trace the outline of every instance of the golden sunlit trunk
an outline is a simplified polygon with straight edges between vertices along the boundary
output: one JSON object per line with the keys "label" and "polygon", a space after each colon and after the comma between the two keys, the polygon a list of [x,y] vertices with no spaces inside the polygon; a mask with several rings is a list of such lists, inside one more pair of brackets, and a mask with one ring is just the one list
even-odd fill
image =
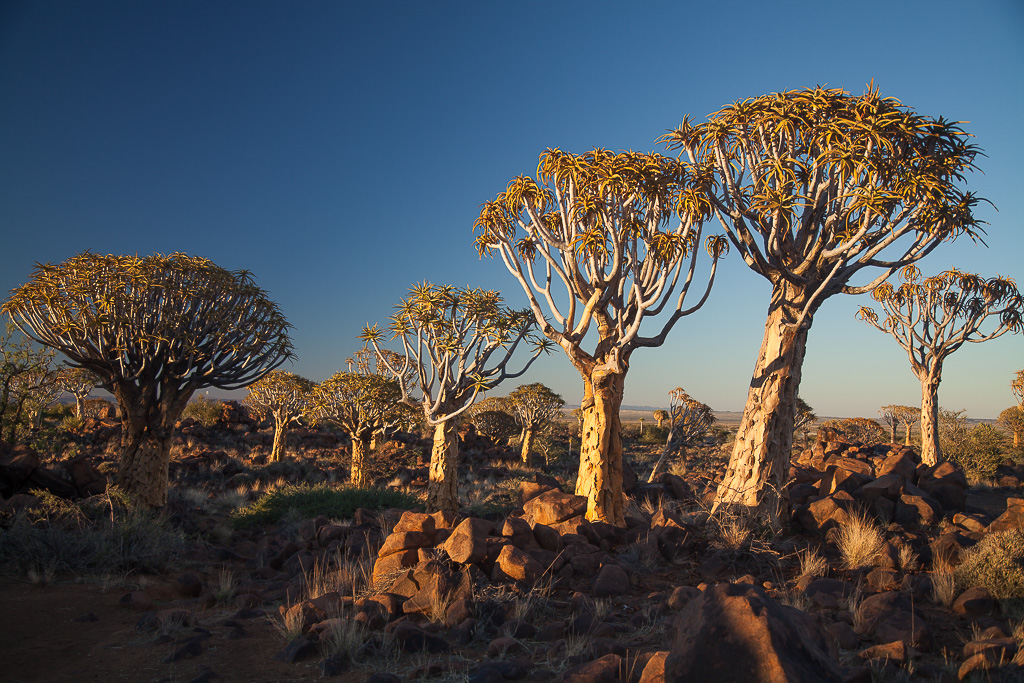
{"label": "golden sunlit trunk", "polygon": [[921,460],[923,464],[930,466],[935,465],[942,460],[938,431],[938,415],[939,411],[938,398],[938,388],[941,378],[941,366],[924,375],[921,381],[922,389],[921,418]]}
{"label": "golden sunlit trunk", "polygon": [[350,477],[351,483],[357,487],[363,488],[371,485],[372,453],[371,436],[360,437],[353,434],[352,439],[352,451]]}
{"label": "golden sunlit trunk", "polygon": [[521,453],[521,459],[523,463],[530,463],[530,454],[534,438],[534,429],[531,427],[527,427],[524,431],[522,436]]}
{"label": "golden sunlit trunk", "polygon": [[625,373],[616,373],[599,369],[592,374],[588,394],[593,396],[593,404],[585,408],[579,470],[575,493],[588,499],[586,519],[590,521],[601,521],[617,526],[625,526],[624,511],[622,449],[619,411],[622,403]]}
{"label": "golden sunlit trunk", "polygon": [[795,409],[807,336],[807,326],[797,330],[786,324],[783,306],[773,306],[769,311],[763,339],[733,451],[726,474],[717,491],[714,507],[736,505],[754,509],[773,519],[777,516],[781,492],[787,477],[793,442]]}
{"label": "golden sunlit trunk", "polygon": [[270,461],[277,462],[282,459],[284,440],[284,434],[285,430],[284,421],[278,417],[275,417],[275,427],[272,450],[270,456]]}
{"label": "golden sunlit trunk", "polygon": [[429,471],[426,508],[428,514],[439,511],[457,512],[459,508],[457,488],[457,468],[459,456],[457,426],[455,420],[448,420],[435,426]]}

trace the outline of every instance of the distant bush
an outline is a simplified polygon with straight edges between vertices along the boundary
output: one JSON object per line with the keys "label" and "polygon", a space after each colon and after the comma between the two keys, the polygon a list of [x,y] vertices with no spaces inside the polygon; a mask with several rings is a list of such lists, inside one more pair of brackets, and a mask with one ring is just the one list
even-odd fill
{"label": "distant bush", "polygon": [[267,494],[245,507],[239,509],[232,513],[232,523],[237,528],[248,528],[275,523],[291,511],[306,519],[322,515],[331,518],[343,519],[352,517],[356,509],[381,510],[389,508],[414,509],[421,504],[419,499],[412,495],[387,489],[346,487],[334,488],[324,484],[314,486],[302,485],[288,486]]}
{"label": "distant bush", "polygon": [[1024,598],[1024,530],[1013,529],[1005,532],[988,534],[974,546],[966,551],[962,563],[955,569],[955,577],[958,588],[962,590],[974,586],[985,586],[995,599]]}
{"label": "distant bush", "polygon": [[819,436],[824,437],[828,440],[833,440],[826,434],[831,431],[839,441],[857,442],[866,446],[870,446],[885,442],[888,436],[884,429],[874,420],[866,418],[859,417],[839,420],[830,420],[823,423],[818,428]]}
{"label": "distant bush", "polygon": [[224,406],[223,402],[203,396],[198,396],[189,402],[186,406],[181,415],[182,420],[189,418],[194,419],[205,427],[210,427],[217,423],[222,417]]}
{"label": "distant bush", "polygon": [[639,436],[639,441],[644,444],[664,445],[668,436],[668,429],[664,427],[659,427],[655,425],[645,427],[643,431]]}
{"label": "distant bush", "polygon": [[992,478],[995,474],[996,468],[1009,453],[1009,445],[1004,434],[990,424],[980,424],[957,435],[961,438],[939,438],[943,457],[959,465],[967,476],[974,480]]}

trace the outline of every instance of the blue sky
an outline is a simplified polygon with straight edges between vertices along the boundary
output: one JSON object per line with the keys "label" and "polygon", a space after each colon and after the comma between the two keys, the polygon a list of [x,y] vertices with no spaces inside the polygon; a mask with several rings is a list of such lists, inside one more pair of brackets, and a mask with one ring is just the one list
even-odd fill
{"label": "blue sky", "polygon": [[[729,102],[769,92],[825,84],[860,93],[869,80],[921,113],[963,121],[986,154],[968,185],[999,208],[980,210],[988,226],[987,248],[965,241],[942,247],[920,264],[926,275],[951,267],[1024,280],[1020,267],[1024,139],[1019,122],[1024,105],[1024,4],[1013,0],[975,2],[733,2],[728,6],[682,2],[247,2],[5,2],[0,9],[0,293],[25,282],[35,262],[58,262],[85,249],[103,253],[187,252],[254,273],[292,322],[299,360],[289,369],[319,381],[343,366],[364,323],[384,322],[410,285],[421,280],[500,289],[512,306],[526,305],[523,295],[499,261],[477,258],[471,228],[481,203],[495,197],[515,175],[534,173],[538,155],[549,146],[580,153],[594,147],[656,151],[655,139],[689,113],[699,120]],[[678,324],[663,348],[637,351],[626,384],[626,404],[659,405],[676,385],[718,410],[741,410],[763,330],[769,286],[733,257],[727,259],[707,306]],[[810,333],[801,394],[821,415],[874,417],[880,404],[919,402],[919,386],[896,342],[853,318],[864,297],[834,297],[823,306]],[[1024,339],[1006,337],[959,350],[947,361],[939,402],[978,417],[994,417],[1013,402],[1008,379],[1024,365]],[[580,400],[580,380],[560,352],[539,362],[522,381],[543,381],[572,403]]]}

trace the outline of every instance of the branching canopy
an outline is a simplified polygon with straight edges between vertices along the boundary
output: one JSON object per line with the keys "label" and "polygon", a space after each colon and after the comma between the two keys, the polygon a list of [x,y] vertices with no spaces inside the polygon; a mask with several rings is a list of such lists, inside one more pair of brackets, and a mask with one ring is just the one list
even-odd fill
{"label": "branching canopy", "polygon": [[556,417],[565,403],[561,396],[555,393],[542,383],[533,383],[520,386],[508,395],[508,399],[517,421],[523,429],[542,429]]}
{"label": "branching canopy", "polygon": [[283,425],[299,419],[307,407],[315,383],[308,379],[286,371],[274,370],[250,386],[247,395],[242,402],[264,419],[268,413],[272,414],[277,422]]}
{"label": "branching canopy", "polygon": [[347,372],[336,373],[318,385],[311,396],[309,414],[316,421],[330,422],[337,425],[354,439],[369,439],[374,432],[387,429],[394,426],[404,418],[399,403],[402,393],[397,382],[387,377],[373,373],[367,374]]}

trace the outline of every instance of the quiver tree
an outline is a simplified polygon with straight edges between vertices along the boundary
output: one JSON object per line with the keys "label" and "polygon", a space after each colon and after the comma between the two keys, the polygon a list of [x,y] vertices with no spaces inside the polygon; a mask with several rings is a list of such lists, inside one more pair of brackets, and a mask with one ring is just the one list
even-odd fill
{"label": "quiver tree", "polygon": [[84,368],[63,366],[58,371],[57,378],[58,384],[63,391],[72,395],[76,402],[76,417],[84,418],[84,403],[93,389],[101,383],[100,378],[90,371]]}
{"label": "quiver tree", "polygon": [[1024,407],[1024,369],[1016,372],[1015,378],[1010,382],[1010,387],[1020,406]]}
{"label": "quiver tree", "polygon": [[713,506],[742,504],[775,519],[791,453],[795,406],[807,336],[815,314],[824,301],[836,294],[859,294],[871,291],[896,270],[927,255],[941,242],[965,234],[975,237],[981,229],[971,210],[979,200],[958,187],[978,152],[956,124],[919,115],[890,98],[881,98],[873,87],[857,98],[841,90],[818,88],[767,95],[736,102],[711,115],[706,123],[693,126],[689,118],[662,139],[690,163],[691,173],[713,176],[715,191],[710,194],[714,212],[747,266],[770,281],[772,289],[764,335],[729,465]]}
{"label": "quiver tree", "polygon": [[895,444],[896,440],[897,427],[901,424],[898,412],[899,406],[890,404],[882,407],[878,411],[883,423],[889,428],[890,436],[890,442]]}
{"label": "quiver tree", "polygon": [[[712,208],[706,197],[709,179],[706,173],[693,173],[683,164],[662,155],[626,152],[616,154],[600,149],[578,156],[550,148],[540,156],[536,180],[522,175],[512,180],[505,191],[484,205],[476,224],[478,249],[481,255],[497,253],[526,293],[533,313],[544,335],[562,348],[584,382],[582,443],[576,493],[588,498],[587,519],[624,526],[620,408],[631,355],[638,347],[660,347],[680,318],[697,310],[708,298],[719,259],[728,247],[723,237],[708,237],[703,246],[711,258],[707,284],[694,306],[682,308],[693,281],[701,248],[702,227]],[[650,336],[640,335],[643,319],[664,314]],[[582,347],[591,331],[592,351]]]}
{"label": "quiver tree", "polygon": [[669,392],[670,406],[669,411],[669,432],[661,454],[648,479],[649,483],[654,481],[668,459],[678,452],[685,452],[686,448],[698,445],[704,441],[708,431],[715,424],[715,418],[710,407],[692,398],[682,388],[678,387]]}
{"label": "quiver tree", "polygon": [[390,378],[374,373],[342,372],[335,374],[315,387],[310,399],[308,411],[315,421],[333,423],[348,435],[351,441],[351,458],[350,481],[357,487],[370,487],[373,464],[371,441],[374,434],[398,423],[404,419],[403,412],[400,408],[401,390],[398,383]]}
{"label": "quiver tree", "polygon": [[46,368],[24,373],[18,376],[19,393],[27,397],[24,405],[27,410],[30,424],[33,429],[41,428],[43,413],[58,402],[63,390],[59,382],[59,370],[53,370]]}
{"label": "quiver tree", "polygon": [[73,366],[93,371],[118,402],[122,426],[120,463],[116,483],[143,506],[158,507],[166,503],[169,454],[174,425],[194,391],[208,386],[227,390],[248,386],[293,356],[285,317],[246,271],[228,271],[205,259],[179,254],[140,257],[94,254],[86,252],[57,265],[37,265],[28,283],[13,291],[3,308],[26,335],[63,353]]}
{"label": "quiver tree", "polygon": [[657,421],[657,425],[659,429],[663,428],[665,420],[668,420],[670,416],[669,412],[663,409],[658,409],[653,412],[653,416]]}
{"label": "quiver tree", "polygon": [[308,406],[310,395],[315,384],[310,380],[286,371],[274,370],[250,386],[243,403],[251,409],[263,421],[268,415],[274,419],[274,435],[270,461],[281,461],[284,443],[284,435],[288,425],[299,420]]}
{"label": "quiver tree", "polygon": [[488,397],[473,404],[465,414],[478,433],[485,435],[500,443],[507,443],[522,433],[514,415],[514,411],[507,397]]}
{"label": "quiver tree", "polygon": [[[880,331],[889,333],[908,354],[912,370],[921,383],[922,399],[920,414],[921,426],[921,460],[926,465],[936,465],[942,458],[937,426],[939,406],[938,393],[943,365],[947,357],[967,342],[978,343],[996,338],[1008,332],[1021,332],[1024,301],[1012,280],[998,277],[987,279],[953,269],[925,279],[914,265],[901,270],[902,285],[895,287],[888,283],[878,287],[872,294],[883,310],[884,320],[871,307],[861,307],[857,316]],[[988,332],[981,332],[982,325],[990,318],[996,322]]]}
{"label": "quiver tree", "polygon": [[[795,402],[794,427],[794,434],[797,432],[806,428],[817,420],[814,410],[805,400],[798,396]],[[805,444],[807,440],[807,436],[805,432]]]}
{"label": "quiver tree", "polygon": [[909,446],[911,443],[911,434],[913,426],[919,421],[921,413],[919,407],[901,405],[891,406],[894,411],[896,419],[904,428],[905,432],[905,437],[904,444]]}
{"label": "quiver tree", "polygon": [[[364,345],[345,361],[348,367],[349,372],[357,372],[365,375],[374,374],[386,377],[391,376],[386,364],[380,359],[386,359],[394,367],[403,367],[404,358],[392,351],[382,348],[379,355],[373,348]],[[418,406],[415,408],[399,402],[395,407],[395,412],[381,429],[374,431],[370,441],[370,449],[375,451],[379,440],[382,441],[388,436],[387,432],[399,428],[410,428],[418,422],[417,418],[410,412],[417,410]],[[408,387],[415,387],[415,372],[413,368],[408,367],[402,380]]]}
{"label": "quiver tree", "polygon": [[1020,448],[1020,437],[1022,432],[1024,432],[1024,409],[1019,406],[1013,406],[1001,412],[998,418],[998,422],[1008,431],[1012,433],[1013,437],[1013,448]]}
{"label": "quiver tree", "polygon": [[527,464],[535,435],[547,427],[557,417],[565,403],[561,396],[555,393],[542,383],[533,383],[522,385],[508,395],[508,400],[521,430],[521,460]]}
{"label": "quiver tree", "polygon": [[[397,355],[387,354],[381,345],[385,333],[376,326],[364,328],[361,338],[373,346],[379,362],[399,384],[402,402],[421,409],[425,420],[434,430],[426,505],[428,511],[458,511],[457,473],[458,453],[457,417],[465,412],[482,392],[488,391],[505,380],[521,376],[548,346],[547,341],[533,333],[534,323],[529,311],[504,308],[499,292],[422,283],[412,288],[408,297],[399,303],[388,327],[392,339],[400,341],[402,349]],[[509,371],[509,365],[517,348],[524,341],[533,347],[532,355],[519,371]]]}
{"label": "quiver tree", "polygon": [[53,350],[35,347],[29,338],[20,334],[15,341],[16,330],[12,324],[7,324],[4,331],[0,336],[0,438],[14,443],[24,425],[23,421],[31,399],[32,376],[46,376],[56,354]]}

